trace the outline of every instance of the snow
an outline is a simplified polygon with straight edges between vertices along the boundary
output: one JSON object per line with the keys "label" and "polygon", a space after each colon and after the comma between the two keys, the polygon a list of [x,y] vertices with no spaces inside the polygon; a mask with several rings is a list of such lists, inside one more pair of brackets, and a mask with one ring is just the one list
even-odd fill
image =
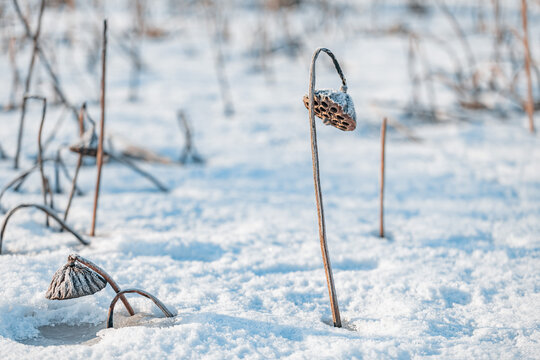
{"label": "snow", "polygon": [[[405,65],[407,38],[360,33],[369,21],[369,11],[358,20],[353,11],[344,18],[351,33],[322,20],[313,7],[287,13],[291,32],[306,31],[305,47],[295,59],[280,53],[270,59],[271,79],[253,69],[258,60],[248,55],[258,19],[256,10],[239,1],[225,3],[231,40],[223,45],[236,115],[225,118],[215,73],[211,37],[201,8],[194,5],[179,13],[166,13],[166,4],[156,5],[150,18],[170,32],[164,39],[143,39],[142,52],[144,65],[138,102],[127,101],[130,65],[119,46],[120,35],[132,22],[125,2],[106,5],[110,34],[106,134],[177,160],[184,140],[174,116],[182,107],[191,119],[195,144],[207,164],[187,166],[139,163],[172,189],[161,194],[150,182],[117,163],[104,164],[96,236],[86,248],[68,233],[44,229],[45,214],[26,208],[14,214],[7,227],[0,262],[0,359],[39,358],[153,358],[402,358],[539,358],[540,347],[540,138],[526,132],[526,114],[513,110],[502,120],[487,112],[472,113],[472,121],[432,124],[411,120],[407,124],[422,141],[414,143],[390,126],[388,130],[385,205],[386,239],[378,238],[379,115],[373,109],[373,100],[407,101],[411,91]],[[307,90],[310,53],[320,45],[332,50],[342,66],[357,113],[357,131],[343,132],[317,123],[322,188],[331,261],[344,328],[332,328],[327,286],[319,246],[309,139],[309,119],[301,99]],[[100,16],[86,4],[69,16],[58,9],[46,9],[43,28],[49,54],[54,47],[63,86],[74,105],[88,100],[91,117],[99,119],[99,70],[85,72],[86,49],[51,40],[61,38],[65,27],[72,26],[74,35],[91,45],[92,29],[100,27]],[[149,299],[127,295],[137,314],[130,318],[120,302],[115,309],[115,329],[104,329],[108,308],[115,292],[109,286],[94,295],[63,301],[49,301],[44,295],[56,270],[66,263],[69,253],[77,253],[105,269],[122,288],[140,288],[156,296],[178,316],[168,320]],[[91,164],[82,168],[78,182],[85,195],[74,197],[68,223],[87,236],[90,227],[96,171]],[[34,164],[40,107],[33,103],[28,110],[23,147],[22,170]],[[41,181],[35,172],[19,192],[7,191],[1,202],[6,210],[22,202],[41,202]],[[12,156],[15,150],[19,111],[0,112],[0,145]],[[57,147],[77,142],[78,127],[69,113],[45,155],[54,157]],[[336,88],[341,84],[328,57],[319,57],[317,88]],[[0,161],[1,186],[17,175],[10,160]],[[50,105],[44,131],[48,136],[63,109]],[[35,91],[52,97],[46,74],[40,68]],[[403,15],[403,7],[388,5],[388,18],[379,14],[381,24]],[[65,209],[69,185],[63,178],[63,194],[54,197],[58,209]],[[278,36],[282,14],[267,14],[267,21]],[[11,81],[7,56],[0,56],[0,68],[5,83]],[[442,90],[437,99],[441,106],[452,107],[453,96]],[[30,51],[28,44],[20,55],[20,70],[24,75]],[[69,170],[73,172],[77,157],[64,151]],[[451,37],[451,28],[441,20],[438,33]],[[10,97],[8,86],[0,89],[2,104]],[[53,179],[53,164],[48,161],[45,172]],[[430,60],[442,65],[448,60],[441,55]],[[327,26],[317,30],[306,18]],[[473,38],[480,45],[487,39]],[[10,27],[20,33],[19,24]]]}

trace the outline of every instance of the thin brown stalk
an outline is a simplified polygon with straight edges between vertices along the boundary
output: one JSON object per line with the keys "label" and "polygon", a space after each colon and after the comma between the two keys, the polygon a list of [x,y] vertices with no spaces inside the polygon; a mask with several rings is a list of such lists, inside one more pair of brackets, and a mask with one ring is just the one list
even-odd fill
{"label": "thin brown stalk", "polygon": [[[14,189],[14,190],[19,188],[24,182],[27,177],[33,172],[37,169],[39,169],[39,165],[35,164],[29,169],[22,172],[13,179],[6,184],[0,191],[0,211],[4,213],[4,211],[1,205],[1,200],[3,196],[6,192],[8,190],[15,185],[17,186]],[[50,161],[53,159],[43,159],[43,162]]]}
{"label": "thin brown stalk", "polygon": [[68,256],[68,262],[72,262],[77,261],[91,269],[96,272],[100,275],[106,280],[116,293],[118,295],[114,298],[120,298],[125,306],[129,314],[133,316],[135,313],[132,307],[123,294],[121,294],[121,290],[117,283],[113,279],[105,270],[100,267],[89,260],[82,257],[78,255],[73,254]]}
{"label": "thin brown stalk", "polygon": [[12,215],[20,209],[25,208],[33,207],[44,212],[49,216],[56,220],[61,227],[69,232],[74,235],[75,238],[84,245],[89,245],[89,242],[80,235],[72,228],[59,218],[56,214],[54,210],[47,206],[36,204],[23,203],[18,205],[10,210],[5,216],[3,220],[2,224],[0,228],[0,255],[2,252],[2,245],[7,224]]}
{"label": "thin brown stalk", "polygon": [[16,39],[14,36],[9,39],[8,53],[9,57],[10,67],[12,71],[12,83],[9,102],[6,107],[6,110],[13,110],[16,106],[16,95],[18,91],[20,84],[20,75],[17,66],[17,61],[16,56],[17,54]]}
{"label": "thin brown stalk", "polygon": [[[64,215],[64,221],[66,221],[68,216],[69,211],[71,206],[72,200],[76,190],[77,185],[77,180],[80,168],[82,166],[83,156],[85,156],[81,153],[79,153],[78,156],[77,164],[73,178],[72,183],[71,190],[69,196],[68,201]],[[84,114],[86,110],[86,103],[83,103],[79,112],[79,137],[82,138],[84,134]]]}
{"label": "thin brown stalk", "polygon": [[[45,206],[49,206],[47,199],[47,191],[48,193],[47,185],[48,181],[44,173],[43,162],[43,152],[41,140],[42,138],[42,134],[46,112],[47,106],[47,102],[44,97],[36,96],[25,96],[23,102],[25,108],[26,106],[26,102],[30,99],[42,100],[42,114],[38,133],[38,137],[37,141],[38,145],[38,150],[37,161],[40,172],[41,179],[42,185],[42,189],[43,201]],[[49,218],[50,217],[46,216],[46,226],[49,227]],[[51,203],[52,201],[52,194],[51,196]]]}
{"label": "thin brown stalk", "polygon": [[316,74],[315,69],[316,61],[321,51],[324,52],[330,56],[342,81],[342,90],[346,91],[346,82],[341,69],[336,59],[331,51],[325,48],[318,48],[314,53],[311,61],[310,70],[310,79],[308,95],[309,97],[309,109],[310,131],[314,181],[318,219],[320,243],[324,267],[326,275],[332,313],[333,321],[335,327],[342,327],[338,303],[331,266],[326,236],[326,228],[325,224],[323,202],[320,181],[319,160],[318,155],[314,103],[314,98]]}
{"label": "thin brown stalk", "polygon": [[527,4],[526,0],[522,0],[522,7],[521,11],[522,15],[523,35],[523,42],[525,53],[525,68],[527,80],[527,88],[528,98],[525,107],[528,115],[529,121],[529,129],[531,133],[535,133],[534,120],[534,104],[532,87],[531,72],[531,59],[529,41],[528,31],[527,16]]}
{"label": "thin brown stalk", "polygon": [[192,133],[190,125],[187,117],[184,111],[178,110],[177,117],[179,125],[184,131],[185,139],[184,147],[180,156],[179,161],[182,165],[188,162],[189,158],[195,163],[201,163],[205,161],[196,153],[192,138]]}
{"label": "thin brown stalk", "polygon": [[114,308],[119,298],[123,296],[128,293],[135,293],[145,297],[153,301],[164,314],[167,317],[174,317],[174,314],[169,310],[167,308],[161,301],[151,294],[145,291],[138,289],[126,289],[118,292],[112,301],[109,308],[107,319],[107,328],[113,328],[113,322]]}
{"label": "thin brown stalk", "polygon": [[384,197],[385,175],[385,150],[386,138],[387,120],[386,116],[383,120],[381,128],[381,155],[380,178],[380,209],[379,216],[380,220],[379,227],[379,237],[384,238]]}
{"label": "thin brown stalk", "polygon": [[97,155],[97,176],[95,193],[94,198],[94,203],[92,221],[90,235],[93,236],[95,235],[96,218],[100,186],[101,173],[103,162],[103,148],[105,121],[105,96],[106,74],[106,60],[107,38],[107,20],[104,20],[103,25],[103,33],[102,56],[102,66],[101,89],[101,98],[100,102],[101,106],[100,132]]}

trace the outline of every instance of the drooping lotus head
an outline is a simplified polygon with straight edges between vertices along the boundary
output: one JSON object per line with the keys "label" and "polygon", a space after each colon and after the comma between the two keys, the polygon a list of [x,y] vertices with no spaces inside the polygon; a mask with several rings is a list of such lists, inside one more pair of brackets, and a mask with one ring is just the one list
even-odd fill
{"label": "drooping lotus head", "polygon": [[55,273],[45,296],[51,300],[62,300],[76,298],[93,294],[105,288],[107,282],[102,276],[85,266],[75,262],[75,259],[70,256],[67,263]]}
{"label": "drooping lotus head", "polygon": [[[322,119],[324,124],[333,126],[344,131],[353,131],[356,127],[356,116],[353,102],[351,97],[346,92],[333,90],[334,89],[325,89],[323,90],[315,90],[314,95],[314,112],[316,116]],[[303,101],[305,106],[309,111],[309,96],[304,94]]]}

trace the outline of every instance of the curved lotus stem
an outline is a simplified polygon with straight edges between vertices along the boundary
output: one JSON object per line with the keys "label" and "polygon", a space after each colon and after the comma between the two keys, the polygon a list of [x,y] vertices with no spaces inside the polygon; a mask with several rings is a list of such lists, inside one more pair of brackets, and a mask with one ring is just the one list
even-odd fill
{"label": "curved lotus stem", "polygon": [[316,80],[315,71],[315,66],[317,58],[321,51],[324,52],[330,56],[339,75],[342,81],[341,91],[346,92],[347,88],[346,81],[340,66],[332,52],[328,49],[324,48],[318,48],[313,55],[310,68],[310,81],[308,94],[309,98],[309,113],[311,136],[311,143],[314,181],[318,217],[319,233],[322,256],[326,275],[332,313],[333,321],[335,327],[341,327],[341,322],[337,296],[334,283],[329,254],[326,237],[326,230],[322,196],[320,183],[319,164],[316,131],[314,104],[315,80]]}
{"label": "curved lotus stem", "polygon": [[33,207],[38,209],[44,212],[57,221],[60,226],[72,234],[84,245],[89,245],[89,242],[87,241],[73,229],[58,217],[54,211],[54,210],[46,206],[38,204],[19,204],[19,205],[11,209],[5,216],[2,223],[0,233],[0,255],[2,252],[2,245],[5,231],[8,221],[13,214],[20,209],[24,208]]}
{"label": "curved lotus stem", "polygon": [[123,297],[127,293],[136,293],[149,299],[153,301],[160,309],[164,313],[166,317],[174,317],[174,314],[170,311],[167,308],[161,301],[151,294],[145,291],[137,289],[127,289],[119,292],[112,301],[109,308],[107,320],[107,328],[113,328],[113,318],[114,308],[119,298]]}
{"label": "curved lotus stem", "polygon": [[68,256],[68,263],[71,262],[77,261],[98,273],[100,275],[106,280],[117,294],[117,295],[122,301],[131,316],[133,316],[135,313],[133,309],[123,294],[121,294],[121,291],[118,285],[106,271],[92,262],[76,254],[72,254]]}

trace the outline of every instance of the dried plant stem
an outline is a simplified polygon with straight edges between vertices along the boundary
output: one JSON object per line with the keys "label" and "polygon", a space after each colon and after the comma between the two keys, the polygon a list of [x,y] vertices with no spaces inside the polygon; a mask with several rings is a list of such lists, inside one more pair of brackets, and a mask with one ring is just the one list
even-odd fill
{"label": "dried plant stem", "polygon": [[164,192],[168,192],[169,190],[166,186],[162,184],[153,176],[147,172],[141,169],[132,162],[125,157],[121,156],[117,156],[111,153],[107,153],[108,156],[114,160],[119,162],[125,165],[142,176],[146,178],[156,185],[160,190]]}
{"label": "dried plant stem", "polygon": [[12,70],[12,83],[10,95],[10,99],[8,105],[6,106],[6,110],[13,110],[16,106],[16,95],[18,91],[20,84],[20,75],[17,66],[16,52],[17,54],[16,45],[16,37],[11,37],[9,41],[8,52],[11,70]]}
{"label": "dried plant stem", "polygon": [[315,189],[320,241],[322,256],[326,275],[332,313],[333,321],[335,327],[342,327],[338,303],[330,261],[329,252],[327,244],[326,233],[322,195],[320,183],[319,163],[316,132],[316,128],[314,106],[314,96],[316,76],[315,68],[316,60],[321,51],[327,53],[331,58],[342,81],[342,91],[346,91],[346,82],[340,67],[332,52],[328,49],[324,48],[318,48],[313,55],[310,67],[310,81],[308,94],[309,96],[309,113],[313,172]]}
{"label": "dried plant stem", "polygon": [[521,11],[522,15],[523,35],[523,42],[525,53],[525,68],[527,80],[527,88],[528,98],[525,107],[528,115],[529,121],[529,129],[531,133],[535,132],[533,111],[534,113],[534,104],[532,87],[531,72],[531,59],[529,41],[528,31],[527,16],[527,4],[526,0],[522,0],[522,7]]}
{"label": "dried plant stem", "polygon": [[145,297],[153,301],[160,309],[166,317],[174,317],[174,314],[169,310],[167,308],[161,301],[151,294],[145,291],[137,289],[128,289],[118,292],[112,301],[109,308],[107,319],[107,328],[113,328],[113,322],[114,308],[119,298],[123,298],[124,294],[131,293],[135,293]]}
{"label": "dried plant stem", "polygon": [[102,56],[102,67],[101,90],[101,109],[100,132],[97,155],[97,176],[93,210],[92,222],[90,234],[91,236],[95,235],[96,218],[100,186],[101,173],[103,162],[103,143],[104,139],[105,107],[105,95],[106,73],[106,60],[107,38],[107,20],[104,20],[103,25],[103,33]]}
{"label": "dried plant stem", "polygon": [[182,165],[183,164],[187,163],[189,158],[195,163],[203,163],[204,161],[197,153],[193,144],[191,127],[184,111],[178,110],[177,117],[179,125],[184,131],[185,138],[185,142],[184,147],[180,156],[179,161]]}
{"label": "dried plant stem", "polygon": [[380,179],[380,209],[379,216],[380,220],[379,227],[379,237],[384,238],[384,209],[383,205],[384,201],[385,172],[385,150],[386,138],[387,120],[386,116],[383,120],[381,130],[381,156]]}
{"label": "dried plant stem", "polygon": [[[45,5],[45,0],[42,0],[41,3],[40,10],[38,18],[38,23],[36,31],[34,35],[28,34],[33,40],[33,48],[26,79],[25,82],[24,92],[23,96],[27,96],[29,92],[30,88],[31,80],[36,56],[38,52],[39,44],[38,40],[40,35],[42,19]],[[24,124],[25,108],[26,104],[23,98],[23,103],[21,113],[21,118],[20,118],[16,153],[14,159],[14,169],[19,169],[19,159],[22,143],[22,139]],[[16,8],[20,11],[18,4],[16,0],[14,0],[14,4]],[[30,30],[28,27],[29,32],[30,34]]]}
{"label": "dried plant stem", "polygon": [[103,277],[110,285],[116,293],[118,295],[114,298],[120,298],[125,306],[129,314],[133,316],[135,313],[133,309],[130,304],[125,297],[121,292],[120,288],[118,285],[106,271],[97,265],[90,261],[78,255],[73,254],[68,256],[68,262],[72,262],[77,261],[82,264],[93,270]]}
{"label": "dried plant stem", "polygon": [[[20,186],[24,181],[27,177],[29,175],[34,171],[39,168],[39,164],[35,164],[29,169],[24,171],[5,185],[0,191],[0,211],[4,212],[3,211],[3,209],[1,205],[1,200],[6,191],[10,188],[16,184],[18,184],[16,188]],[[43,162],[49,161],[53,159],[43,159]]]}
{"label": "dried plant stem", "polygon": [[44,212],[49,216],[56,220],[61,227],[69,232],[80,242],[84,245],[89,245],[89,242],[87,241],[72,228],[59,218],[56,214],[54,210],[49,207],[38,204],[23,203],[18,205],[10,210],[5,216],[2,223],[0,231],[0,255],[2,252],[2,246],[4,235],[8,221],[14,213],[18,211],[19,209],[33,207],[40,210]]}
{"label": "dried plant stem", "polygon": [[[38,153],[37,162],[39,167],[42,183],[42,189],[44,205],[47,206],[47,199],[48,181],[44,173],[43,164],[43,152],[41,138],[42,140],[42,134],[45,117],[47,105],[46,99],[42,97],[25,97],[24,100],[25,101],[30,98],[39,99],[43,101],[42,115],[39,128],[37,141],[38,143]],[[46,216],[46,227],[49,227],[49,218],[50,217]],[[50,205],[52,209],[52,192],[50,195],[51,201]]]}
{"label": "dried plant stem", "polygon": [[[77,180],[80,169],[82,165],[83,158],[84,154],[80,153],[79,152],[78,157],[77,164],[73,178],[70,192],[67,205],[64,214],[64,221],[66,221],[68,216],[69,211],[71,206],[72,200],[76,190],[77,185]],[[84,114],[86,110],[86,103],[83,103],[79,112],[79,134],[81,139],[84,134]]]}

